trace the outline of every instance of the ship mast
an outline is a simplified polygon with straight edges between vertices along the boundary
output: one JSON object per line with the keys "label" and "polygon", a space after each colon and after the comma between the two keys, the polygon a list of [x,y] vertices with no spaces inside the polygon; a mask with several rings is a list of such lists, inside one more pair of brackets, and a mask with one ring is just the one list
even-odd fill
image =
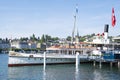
{"label": "ship mast", "polygon": [[72,33],[71,43],[73,43],[75,40],[75,33],[76,25],[76,21],[78,10],[78,5],[76,3],[76,11],[74,17],[74,25]]}

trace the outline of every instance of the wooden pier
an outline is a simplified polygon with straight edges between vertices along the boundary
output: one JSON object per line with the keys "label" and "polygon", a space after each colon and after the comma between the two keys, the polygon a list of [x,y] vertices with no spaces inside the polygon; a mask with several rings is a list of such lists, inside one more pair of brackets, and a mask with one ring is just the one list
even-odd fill
{"label": "wooden pier", "polygon": [[89,61],[93,63],[93,66],[96,66],[96,64],[100,64],[99,65],[101,68],[102,64],[109,64],[111,66],[109,67],[118,66],[119,69],[120,67],[120,59],[107,59],[99,58],[95,58],[93,59],[89,59]]}

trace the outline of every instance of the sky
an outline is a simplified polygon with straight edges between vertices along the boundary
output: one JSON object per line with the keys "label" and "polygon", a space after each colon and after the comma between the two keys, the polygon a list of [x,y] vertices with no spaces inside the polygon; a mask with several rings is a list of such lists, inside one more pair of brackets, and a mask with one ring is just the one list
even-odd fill
{"label": "sky", "polygon": [[[96,34],[100,33],[100,34],[104,32],[104,28],[105,24],[109,24],[109,35],[111,36],[115,36],[120,35],[120,0],[0,0],[0,38],[11,38],[29,37],[34,34],[35,34],[36,37],[40,37],[44,34],[51,35],[49,36],[64,38],[72,35],[72,31],[74,26],[74,17],[76,8],[76,4],[78,4],[78,12],[76,22],[76,26],[78,29],[80,37],[81,36],[94,33]],[[112,7],[114,7],[116,19],[116,23],[115,27],[112,27],[111,24]]]}

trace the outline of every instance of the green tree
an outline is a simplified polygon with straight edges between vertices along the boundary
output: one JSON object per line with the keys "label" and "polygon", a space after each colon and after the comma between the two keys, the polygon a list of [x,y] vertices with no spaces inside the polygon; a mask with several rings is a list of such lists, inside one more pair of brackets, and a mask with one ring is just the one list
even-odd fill
{"label": "green tree", "polygon": [[29,40],[28,37],[22,37],[21,36],[20,41],[25,41]]}
{"label": "green tree", "polygon": [[35,41],[37,41],[37,37],[36,39],[35,34],[33,34],[30,38],[30,40]]}
{"label": "green tree", "polygon": [[71,41],[71,36],[69,36],[65,39],[68,41]]}
{"label": "green tree", "polygon": [[44,43],[45,41],[45,35],[43,34],[41,38],[41,43]]}
{"label": "green tree", "polygon": [[55,41],[59,40],[59,38],[57,37],[53,37],[52,40]]}
{"label": "green tree", "polygon": [[47,35],[45,35],[46,39],[46,41],[47,41],[51,40],[51,36]]}

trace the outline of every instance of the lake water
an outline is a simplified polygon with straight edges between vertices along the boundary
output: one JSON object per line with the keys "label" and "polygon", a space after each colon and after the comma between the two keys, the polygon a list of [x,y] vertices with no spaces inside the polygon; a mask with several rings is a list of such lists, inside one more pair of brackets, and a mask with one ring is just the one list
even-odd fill
{"label": "lake water", "polygon": [[76,71],[75,64],[69,64],[53,65],[48,65],[47,64],[46,69],[44,72],[43,67],[42,65],[38,66],[30,66],[14,67],[7,67],[8,61],[8,55],[6,54],[0,54],[0,80],[120,80],[120,68],[119,68],[116,66],[111,67],[108,65],[102,65],[101,69],[99,66],[100,65],[93,66],[93,64],[80,64],[79,68]]}

